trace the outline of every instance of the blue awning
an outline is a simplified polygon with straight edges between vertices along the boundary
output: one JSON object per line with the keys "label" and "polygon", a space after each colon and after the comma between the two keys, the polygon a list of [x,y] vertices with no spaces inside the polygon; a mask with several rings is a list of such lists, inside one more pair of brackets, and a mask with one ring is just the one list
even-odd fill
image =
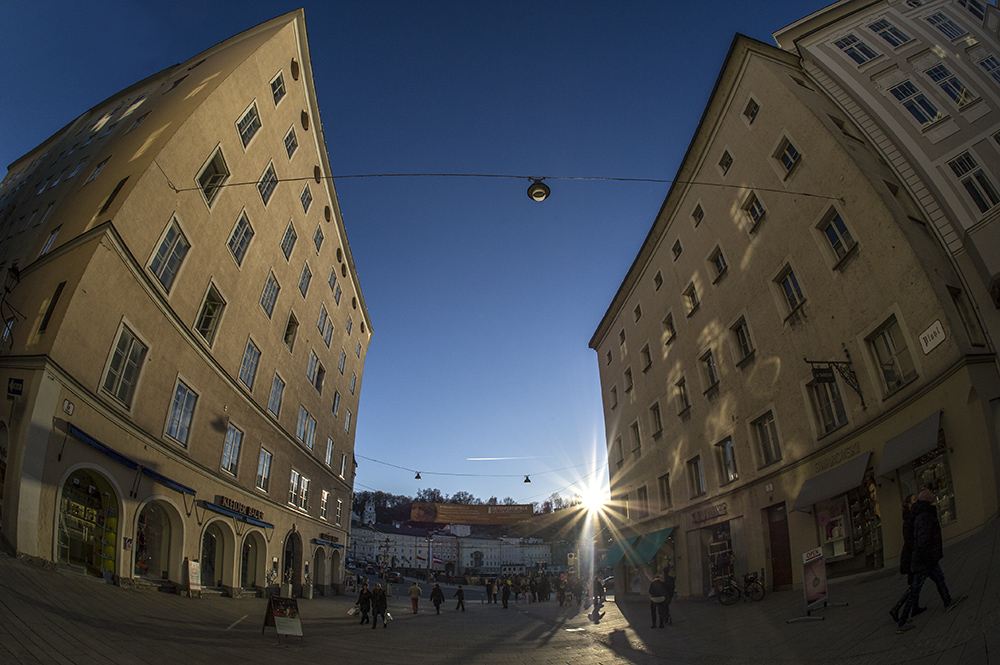
{"label": "blue awning", "polygon": [[258,527],[274,529],[272,524],[253,518],[243,514],[210,501],[203,501],[205,508],[212,511]]}
{"label": "blue awning", "polygon": [[181,493],[193,496],[196,494],[195,490],[169,478],[143,465],[142,472],[155,481],[163,485]]}
{"label": "blue awning", "polygon": [[135,461],[94,438],[81,430],[72,424],[69,424],[69,433],[80,440],[130,469],[134,470],[138,468],[139,464]]}
{"label": "blue awning", "polygon": [[263,528],[267,528],[274,529],[274,525],[270,523],[247,516],[243,515],[243,519],[246,523]]}
{"label": "blue awning", "polygon": [[311,542],[315,544],[323,545],[328,546],[334,548],[344,549],[344,545],[335,543],[322,539],[317,538],[313,538]]}
{"label": "blue awning", "polygon": [[623,541],[621,540],[616,541],[608,552],[601,561],[594,568],[612,567],[617,565],[626,552],[630,550],[633,544],[640,537],[634,536]]}
{"label": "blue awning", "polygon": [[653,532],[642,536],[642,540],[636,545],[628,556],[626,563],[633,565],[645,564],[652,560],[665,542],[670,536],[676,527],[669,527],[669,528]]}

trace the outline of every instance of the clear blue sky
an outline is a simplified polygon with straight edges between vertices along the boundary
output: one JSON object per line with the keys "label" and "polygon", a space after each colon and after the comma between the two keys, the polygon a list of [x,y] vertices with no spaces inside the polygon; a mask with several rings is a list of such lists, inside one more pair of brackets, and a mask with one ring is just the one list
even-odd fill
{"label": "clear blue sky", "polygon": [[[588,474],[608,482],[597,356],[587,345],[643,240],[668,190],[668,184],[551,179],[552,197],[540,204],[525,196],[528,180],[472,178],[360,178],[335,181],[374,333],[364,372],[356,440],[360,464],[356,487],[410,495],[426,488],[540,502],[557,490],[566,497],[582,485],[569,486]],[[362,1],[306,3],[306,15],[314,76],[334,174],[459,173],[670,179],[675,174],[736,31],[772,44],[770,33],[826,5],[826,0],[692,3],[666,1]],[[87,109],[129,85],[263,21],[300,6],[281,2],[65,2],[0,0],[0,53],[5,64],[4,94],[0,95],[0,164],[6,166]],[[365,458],[422,471],[421,482],[410,473]],[[503,461],[468,461],[476,456],[529,458]]]}

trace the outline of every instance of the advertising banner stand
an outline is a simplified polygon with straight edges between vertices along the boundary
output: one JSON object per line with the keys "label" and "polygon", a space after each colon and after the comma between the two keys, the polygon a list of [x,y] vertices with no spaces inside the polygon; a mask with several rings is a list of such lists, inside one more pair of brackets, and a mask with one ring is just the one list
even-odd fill
{"label": "advertising banner stand", "polygon": [[807,615],[786,620],[789,623],[807,621],[820,621],[826,618],[821,616],[813,616],[813,612],[830,607],[846,607],[849,603],[830,603],[829,598],[828,583],[826,574],[825,561],[822,548],[816,548],[803,554],[803,585]]}
{"label": "advertising banner stand", "polygon": [[296,599],[271,596],[268,601],[262,632],[263,634],[267,626],[275,626],[279,644],[281,635],[288,635],[299,636],[304,646],[304,640],[299,612]]}

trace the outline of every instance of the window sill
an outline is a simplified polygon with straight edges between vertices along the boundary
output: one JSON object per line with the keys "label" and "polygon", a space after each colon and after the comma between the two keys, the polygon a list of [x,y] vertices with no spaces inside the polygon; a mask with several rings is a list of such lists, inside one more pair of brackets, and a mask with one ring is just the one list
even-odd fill
{"label": "window sill", "polygon": [[689,415],[690,415],[691,409],[691,405],[687,405],[687,406],[677,413],[678,417],[684,418],[685,417]]}
{"label": "window sill", "polygon": [[755,358],[756,350],[752,350],[746,355],[736,363],[737,368],[743,369],[747,366],[752,363]]}
{"label": "window sill", "polygon": [[658,441],[662,436],[663,432],[662,428],[655,432],[651,435],[652,439]]}
{"label": "window sill", "polygon": [[891,388],[892,389],[886,388],[887,392],[883,396],[883,401],[887,400],[901,391],[917,380],[918,375],[914,374],[899,385]]}
{"label": "window sill", "polygon": [[803,308],[806,301],[807,300],[803,299],[787,314],[783,321],[783,322],[787,323],[791,319],[797,315]]}
{"label": "window sill", "polygon": [[696,312],[697,312],[700,306],[700,302],[699,304],[697,304],[689,310],[686,316],[689,318]]}
{"label": "window sill", "polygon": [[920,126],[920,130],[922,134],[926,134],[949,121],[951,118],[950,114],[941,114],[939,117],[921,125]]}
{"label": "window sill", "polygon": [[664,343],[665,345],[669,345],[673,342],[677,335],[677,334],[678,333],[674,332],[666,339]]}
{"label": "window sill", "polygon": [[727,480],[720,483],[720,487],[725,487],[734,483],[738,481],[740,477],[736,476],[738,477],[731,479],[733,480]]}
{"label": "window sill", "polygon": [[801,157],[795,161],[789,169],[785,170],[783,165],[779,161],[779,165],[784,172],[782,177],[783,181],[788,181],[793,174],[797,169],[802,160],[801,161]]}
{"label": "window sill", "polygon": [[718,392],[720,383],[719,381],[716,381],[708,387],[703,393],[704,395],[708,396],[714,394]]}
{"label": "window sill", "polygon": [[859,245],[856,241],[847,251],[844,256],[839,258],[833,266],[833,270],[839,271],[857,252],[857,247],[858,249]]}
{"label": "window sill", "polygon": [[652,362],[650,361],[642,368],[642,372],[644,373],[648,371],[652,366]]}
{"label": "window sill", "polygon": [[624,391],[627,395],[633,389],[633,385],[630,385],[624,389]]}
{"label": "window sill", "polygon": [[728,266],[720,272],[715,277],[712,282],[713,285],[717,283],[722,280],[722,278],[728,274]]}
{"label": "window sill", "polygon": [[764,220],[767,214],[765,214],[755,221],[751,217],[747,216],[750,223],[748,228],[748,232],[750,235],[754,235]]}

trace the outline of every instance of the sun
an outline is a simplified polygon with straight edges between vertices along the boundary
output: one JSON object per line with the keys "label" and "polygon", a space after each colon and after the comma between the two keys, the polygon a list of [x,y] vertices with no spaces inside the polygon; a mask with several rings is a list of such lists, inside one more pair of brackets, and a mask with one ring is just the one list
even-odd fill
{"label": "sun", "polygon": [[582,495],[582,500],[581,504],[589,513],[597,513],[603,511],[606,501],[603,491],[600,487],[588,487]]}

